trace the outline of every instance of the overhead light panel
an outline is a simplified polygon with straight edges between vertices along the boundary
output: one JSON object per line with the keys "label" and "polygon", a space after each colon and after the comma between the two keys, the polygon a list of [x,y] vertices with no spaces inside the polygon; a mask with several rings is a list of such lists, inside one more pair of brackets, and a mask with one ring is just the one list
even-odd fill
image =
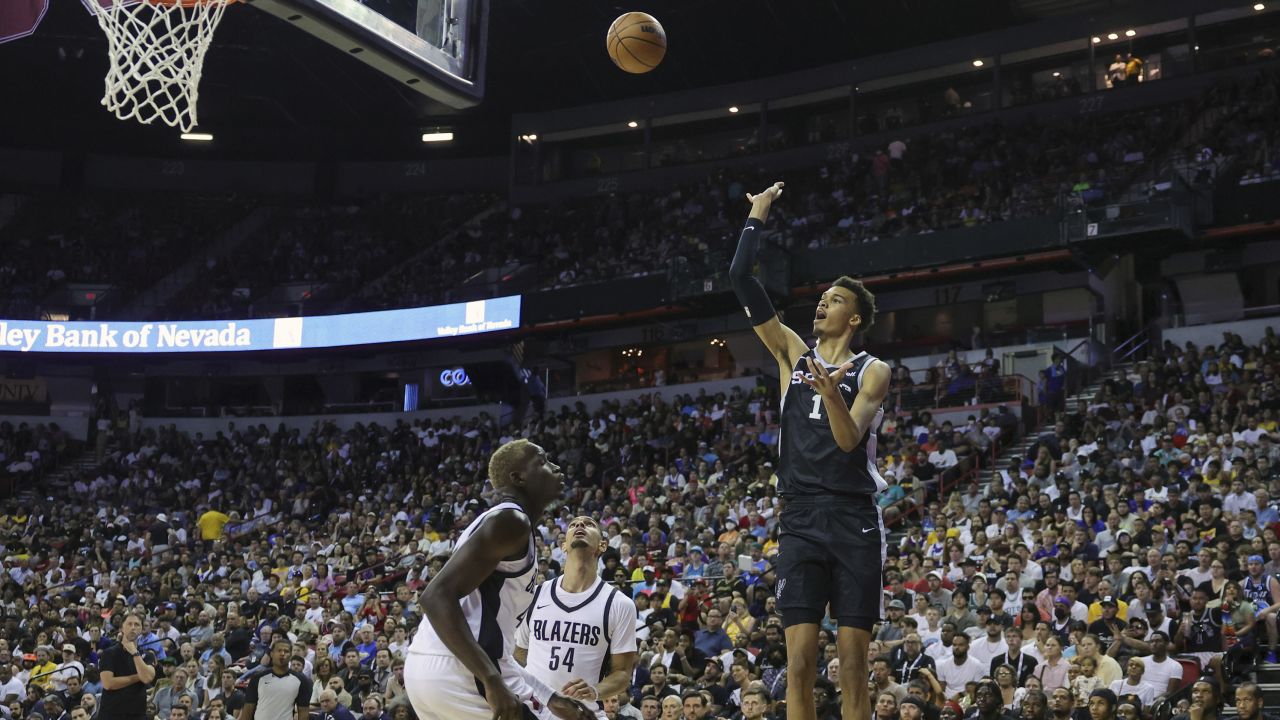
{"label": "overhead light panel", "polygon": [[1125,31],[1125,36],[1130,38],[1136,36],[1136,31],[1132,29],[1129,29]]}
{"label": "overhead light panel", "polygon": [[736,106],[732,106],[727,109],[731,113],[738,113],[740,109]]}
{"label": "overhead light panel", "polygon": [[984,61],[981,59],[976,59],[972,61],[972,63],[974,67],[979,67],[979,68],[984,66]]}
{"label": "overhead light panel", "polygon": [[209,133],[191,133],[189,132],[180,134],[180,138],[185,141],[198,142],[211,142],[214,138],[213,134]]}
{"label": "overhead light panel", "polygon": [[1101,37],[1097,36],[1093,36],[1092,39],[1092,43],[1094,44],[1098,44],[1102,41]]}
{"label": "overhead light panel", "polygon": [[638,122],[636,121],[629,121],[626,125],[630,128],[637,128],[638,126]]}
{"label": "overhead light panel", "polygon": [[1055,71],[1051,74],[1054,78],[1058,78],[1062,76],[1060,71]]}
{"label": "overhead light panel", "polygon": [[421,139],[423,143],[438,143],[451,142],[454,138],[454,133],[449,131],[435,131],[422,134]]}
{"label": "overhead light panel", "polygon": [[1257,3],[1253,5],[1253,10],[1260,12],[1266,9],[1264,3]]}
{"label": "overhead light panel", "polygon": [[1109,33],[1107,36],[1108,40],[1112,40],[1113,41],[1117,40],[1120,36],[1118,34],[1113,32],[1114,33]]}

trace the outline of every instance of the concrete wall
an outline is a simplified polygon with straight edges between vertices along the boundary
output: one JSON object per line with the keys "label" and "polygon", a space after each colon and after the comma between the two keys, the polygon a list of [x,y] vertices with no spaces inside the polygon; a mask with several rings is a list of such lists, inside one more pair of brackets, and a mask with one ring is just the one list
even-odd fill
{"label": "concrete wall", "polygon": [[1222,333],[1228,330],[1241,336],[1245,343],[1251,345],[1259,343],[1268,326],[1280,330],[1280,317],[1272,317],[1249,320],[1242,320],[1178,328],[1171,328],[1162,330],[1162,339],[1170,341],[1181,347],[1189,340],[1199,347],[1206,345],[1220,345],[1222,341]]}
{"label": "concrete wall", "polygon": [[548,399],[547,410],[557,412],[563,407],[573,407],[576,402],[583,402],[589,412],[594,412],[606,401],[619,401],[625,403],[641,396],[656,393],[660,394],[664,401],[669,402],[678,394],[690,394],[696,396],[703,392],[711,396],[721,393],[729,394],[735,386],[747,393],[756,386],[757,380],[753,375],[744,377],[668,386],[644,388],[606,393],[563,397]]}
{"label": "concrete wall", "polygon": [[951,421],[954,427],[967,423],[970,416],[978,417],[983,409],[991,408],[994,414],[996,408],[1002,405],[1008,408],[1009,412],[1018,418],[1022,418],[1022,404],[1015,402],[1008,403],[997,403],[960,407],[941,410],[934,410],[930,411],[934,421],[940,425],[944,422]]}
{"label": "concrete wall", "polygon": [[496,404],[427,410],[407,413],[400,412],[289,416],[195,418],[144,418],[142,425],[145,429],[173,426],[184,432],[191,433],[199,432],[209,435],[218,431],[226,431],[231,423],[239,428],[263,424],[273,430],[282,423],[286,428],[307,431],[320,421],[332,421],[337,427],[346,430],[358,423],[363,424],[376,423],[383,426],[393,426],[398,420],[412,422],[421,419],[435,420],[457,417],[469,420],[485,412],[494,417],[502,417],[509,413],[509,408]]}
{"label": "concrete wall", "polygon": [[67,432],[70,437],[83,441],[87,439],[89,425],[88,416],[42,416],[20,415],[0,415],[0,421],[11,423],[16,427],[23,422],[32,427],[41,424],[47,425],[51,423],[56,423]]}
{"label": "concrete wall", "polygon": [[[1006,354],[1033,351],[1044,351],[1046,359],[1051,355],[1051,351],[1055,348],[1065,351],[1076,348],[1084,337],[1065,339],[1061,341],[1003,346],[992,348],[994,357],[999,360]],[[913,371],[922,370],[933,367],[946,358],[947,353],[938,353],[930,355],[918,356],[903,359],[903,364]],[[957,351],[958,358],[963,362],[970,364],[977,363],[985,357],[985,349],[979,350]],[[1087,344],[1075,349],[1073,356],[1077,361],[1089,363],[1089,348]],[[1032,374],[1031,379],[1036,379]],[[1047,360],[1044,366],[1048,365]]]}

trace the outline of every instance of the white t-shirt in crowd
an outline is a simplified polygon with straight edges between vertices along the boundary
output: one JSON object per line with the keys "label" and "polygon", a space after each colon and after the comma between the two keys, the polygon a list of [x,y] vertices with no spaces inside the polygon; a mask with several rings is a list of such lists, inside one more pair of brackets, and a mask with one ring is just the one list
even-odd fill
{"label": "white t-shirt in crowd", "polygon": [[1150,686],[1157,696],[1163,695],[1167,691],[1169,680],[1182,677],[1183,673],[1182,664],[1168,657],[1162,662],[1155,661],[1153,656],[1145,656],[1141,658],[1145,666],[1145,670],[1142,681]]}

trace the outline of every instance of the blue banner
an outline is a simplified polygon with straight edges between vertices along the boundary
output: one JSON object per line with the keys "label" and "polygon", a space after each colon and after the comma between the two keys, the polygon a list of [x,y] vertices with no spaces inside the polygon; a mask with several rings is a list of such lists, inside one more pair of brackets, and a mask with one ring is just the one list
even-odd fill
{"label": "blue banner", "polygon": [[251,351],[318,348],[426,340],[516,329],[520,323],[521,296],[515,296],[421,308],[337,315],[230,321],[116,322],[68,322],[0,320],[0,352],[101,353],[161,353]]}

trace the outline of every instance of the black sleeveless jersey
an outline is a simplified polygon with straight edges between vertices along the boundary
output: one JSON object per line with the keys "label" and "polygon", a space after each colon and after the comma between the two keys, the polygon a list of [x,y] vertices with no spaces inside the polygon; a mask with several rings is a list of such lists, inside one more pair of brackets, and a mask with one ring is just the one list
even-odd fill
{"label": "black sleeveless jersey", "polygon": [[[878,410],[869,429],[852,452],[843,452],[835,441],[822,397],[803,379],[809,372],[804,358],[813,357],[817,365],[829,371],[844,363],[832,364],[819,357],[815,348],[799,358],[793,369],[787,391],[783,398],[779,453],[778,492],[784,497],[833,495],[838,496],[868,496],[888,488],[875,466],[877,430],[883,418],[883,408]],[[860,389],[864,370],[877,359],[861,351],[852,358],[852,366],[838,386],[847,408],[851,408]]]}

